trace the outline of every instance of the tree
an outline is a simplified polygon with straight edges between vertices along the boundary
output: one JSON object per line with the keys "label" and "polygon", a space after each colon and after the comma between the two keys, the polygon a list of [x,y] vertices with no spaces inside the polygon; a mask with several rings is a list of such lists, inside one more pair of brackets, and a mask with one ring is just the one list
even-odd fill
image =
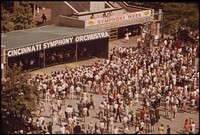
{"label": "tree", "polygon": [[176,32],[179,28],[180,26],[183,27],[189,27],[194,30],[200,29],[199,28],[199,8],[197,3],[164,3],[163,6],[164,17],[163,24],[163,28],[164,32],[171,33],[172,33]]}
{"label": "tree", "polygon": [[14,28],[14,24],[13,19],[14,21],[14,16],[4,9],[2,5],[1,6],[1,33],[4,33],[12,31]]}
{"label": "tree", "polygon": [[33,15],[32,10],[29,4],[29,2],[21,2],[21,3],[17,10],[16,9],[15,24],[15,30],[18,30],[31,28],[36,26],[36,24],[34,20],[33,19]]}
{"label": "tree", "polygon": [[[38,93],[36,89],[36,86],[34,85],[29,84],[28,81],[30,78],[30,74],[29,76],[28,72],[22,72],[19,70],[14,70],[8,69],[7,75],[7,79],[2,81],[2,88],[1,92],[2,98],[1,97],[2,103],[2,118],[3,116],[2,125],[3,127],[7,127],[9,125],[13,125],[12,127],[12,129],[14,125],[18,125],[19,124],[15,122],[22,122],[22,116],[30,117],[34,115],[32,113],[34,110],[35,112],[37,107],[36,105],[36,101]],[[6,132],[6,129],[2,128],[4,129],[4,132]]]}
{"label": "tree", "polygon": [[143,6],[143,7],[155,9],[157,12],[159,8],[163,10],[163,29],[164,33],[172,33],[170,34],[177,32],[177,30],[181,27],[179,26],[185,27],[189,27],[194,30],[198,30],[199,28],[199,7],[198,3],[178,3],[160,2],[128,2],[133,5]]}

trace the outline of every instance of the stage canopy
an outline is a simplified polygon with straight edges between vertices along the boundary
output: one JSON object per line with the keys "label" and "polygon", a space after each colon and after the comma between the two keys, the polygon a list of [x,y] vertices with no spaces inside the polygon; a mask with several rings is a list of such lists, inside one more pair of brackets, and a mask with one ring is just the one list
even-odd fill
{"label": "stage canopy", "polygon": [[60,27],[52,25],[48,25],[48,26],[39,27],[30,29],[22,30],[6,33],[2,36],[1,45],[6,45],[6,49],[7,55],[8,57],[12,57],[21,55],[29,53],[43,50],[51,48],[68,44],[78,43],[87,41],[100,39],[103,38],[108,38],[109,36],[108,32],[107,31],[97,30],[86,29],[67,27]]}

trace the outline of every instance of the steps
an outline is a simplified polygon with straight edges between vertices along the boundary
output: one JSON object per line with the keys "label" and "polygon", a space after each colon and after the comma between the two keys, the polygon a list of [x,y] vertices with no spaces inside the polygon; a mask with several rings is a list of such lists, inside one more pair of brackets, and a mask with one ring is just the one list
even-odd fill
{"label": "steps", "polygon": [[68,3],[69,4],[75,9],[79,12],[83,12],[87,11],[84,7],[77,2],[71,1],[67,1]]}
{"label": "steps", "polygon": [[118,39],[118,28],[112,28],[107,30],[109,30],[109,41],[112,41]]}

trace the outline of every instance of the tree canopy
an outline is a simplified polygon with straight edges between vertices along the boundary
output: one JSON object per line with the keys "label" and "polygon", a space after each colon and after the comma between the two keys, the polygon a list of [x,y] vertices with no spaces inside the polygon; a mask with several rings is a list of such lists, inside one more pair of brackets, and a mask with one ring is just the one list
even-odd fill
{"label": "tree canopy", "polygon": [[164,32],[167,32],[172,33],[176,31],[180,26],[183,27],[189,27],[194,30],[198,30],[199,28],[199,8],[197,3],[164,3],[163,6],[164,17],[163,22],[163,28]]}
{"label": "tree canopy", "polygon": [[21,2],[20,6],[17,8],[14,22],[15,22],[15,29],[17,30],[30,28],[35,27],[36,24],[35,23],[33,20],[33,15],[32,10],[28,2]]}
{"label": "tree canopy", "polygon": [[6,124],[5,122],[9,123],[12,125],[15,120],[11,119],[15,116],[20,116],[24,115],[28,117],[32,116],[32,112],[36,111],[37,106],[36,105],[37,94],[36,85],[33,85],[27,82],[31,81],[30,80],[30,76],[28,72],[22,72],[19,70],[14,70],[8,69],[7,75],[7,79],[6,80],[2,80],[2,87],[1,92],[2,98],[1,96],[2,105],[1,110],[2,108],[2,116],[4,119],[2,125],[5,126]]}
{"label": "tree canopy", "polygon": [[169,2],[129,2],[129,4],[140,6],[144,6],[145,7],[155,9],[157,12],[159,8],[163,10],[163,29],[164,33],[173,33],[177,31],[180,26],[183,27],[189,27],[194,30],[198,30],[199,28],[199,5],[198,3],[194,3],[184,2],[186,3],[181,2],[177,3]]}
{"label": "tree canopy", "polygon": [[1,32],[5,32],[5,33],[13,30],[15,25],[14,26],[14,22],[12,21],[14,21],[14,17],[11,13],[4,9],[2,5],[1,6]]}
{"label": "tree canopy", "polygon": [[33,18],[33,13],[31,8],[29,4],[29,2],[23,1],[21,3],[20,1],[20,6],[16,9],[16,13],[14,14],[12,14],[8,11],[4,9],[2,5],[1,6],[1,32],[5,32],[3,33],[9,32],[15,30],[20,30],[25,29],[32,28],[36,26],[36,23]]}

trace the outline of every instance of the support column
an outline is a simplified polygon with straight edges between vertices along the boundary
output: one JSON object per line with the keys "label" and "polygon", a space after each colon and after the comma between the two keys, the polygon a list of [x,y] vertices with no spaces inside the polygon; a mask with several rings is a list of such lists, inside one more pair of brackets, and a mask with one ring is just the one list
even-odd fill
{"label": "support column", "polygon": [[44,52],[44,59],[43,64],[45,69],[45,48],[43,54]]}
{"label": "support column", "polygon": [[33,6],[34,4],[33,11],[33,18],[35,21],[35,15],[36,15],[35,11],[36,7],[34,2]]}
{"label": "support column", "polygon": [[7,70],[6,65],[7,67],[6,63],[7,65],[6,61],[7,57],[6,52],[6,46],[5,45],[1,45],[1,50],[2,48],[1,53],[1,67],[2,75],[1,73],[2,77],[1,75],[2,79],[5,79],[6,75],[5,72],[6,74],[6,68]]}
{"label": "support column", "polygon": [[[163,21],[162,23],[163,19],[163,14],[162,9],[159,9],[159,14],[158,19],[160,23],[157,24],[157,35],[159,35],[159,37],[163,37],[163,30],[162,25]],[[161,34],[161,35],[160,36],[160,34]]]}
{"label": "support column", "polygon": [[77,61],[77,42],[76,44],[76,63]]}
{"label": "support column", "polygon": [[156,25],[157,29],[157,30],[156,34],[160,36],[158,37],[162,37],[160,35],[160,29],[161,31],[160,24],[161,23],[157,23],[157,27]]}

